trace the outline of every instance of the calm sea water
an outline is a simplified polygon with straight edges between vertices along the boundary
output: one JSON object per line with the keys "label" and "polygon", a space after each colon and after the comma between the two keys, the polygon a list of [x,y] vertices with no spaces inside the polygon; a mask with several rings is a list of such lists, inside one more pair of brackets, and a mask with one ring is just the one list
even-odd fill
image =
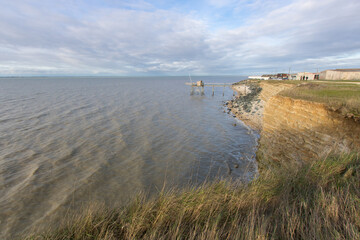
{"label": "calm sea water", "polygon": [[[229,177],[229,169],[231,169],[230,177],[251,179],[257,171],[254,155],[257,136],[240,122],[224,112],[223,102],[230,99],[234,93],[227,87],[223,96],[223,88],[215,88],[215,97],[211,96],[211,88],[205,89],[205,96],[196,95],[190,96],[190,87],[183,84],[189,80],[185,77],[109,78],[68,78],[0,78],[0,239],[10,238],[32,228],[43,228],[52,219],[61,218],[68,211],[96,203],[103,203],[109,206],[123,205],[141,191],[152,195],[164,187],[182,186],[199,183],[215,177]],[[199,77],[192,80],[202,79],[206,82],[236,82],[245,78],[239,77]]]}

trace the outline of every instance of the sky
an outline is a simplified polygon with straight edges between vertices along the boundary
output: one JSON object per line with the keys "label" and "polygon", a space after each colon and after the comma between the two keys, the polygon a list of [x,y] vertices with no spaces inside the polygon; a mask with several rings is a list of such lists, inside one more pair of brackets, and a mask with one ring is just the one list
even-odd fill
{"label": "sky", "polygon": [[186,0],[55,0],[0,0],[0,76],[43,76],[62,75],[147,76],[178,75],[251,75],[267,73],[308,71],[314,72],[335,68],[360,68],[360,0]]}

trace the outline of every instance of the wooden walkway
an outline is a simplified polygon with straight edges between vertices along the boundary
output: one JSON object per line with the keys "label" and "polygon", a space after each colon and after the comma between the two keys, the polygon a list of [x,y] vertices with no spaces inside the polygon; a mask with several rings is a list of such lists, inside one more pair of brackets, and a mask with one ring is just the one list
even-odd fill
{"label": "wooden walkway", "polygon": [[226,86],[230,86],[234,83],[203,83],[201,80],[201,83],[197,82],[187,83],[184,84],[187,85],[191,86],[191,90],[190,95],[193,95],[195,91],[199,92],[201,95],[205,95],[204,91],[204,87],[212,87],[212,96],[214,96],[214,88],[217,87],[223,87],[223,95],[224,97],[225,88]]}

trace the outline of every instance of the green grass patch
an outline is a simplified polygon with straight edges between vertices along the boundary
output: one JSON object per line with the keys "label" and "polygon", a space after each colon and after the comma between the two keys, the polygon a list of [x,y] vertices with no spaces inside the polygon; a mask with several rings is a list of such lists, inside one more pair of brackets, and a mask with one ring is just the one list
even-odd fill
{"label": "green grass patch", "polygon": [[238,82],[233,84],[234,85],[242,84],[247,83],[260,83],[260,82],[272,84],[292,84],[297,85],[303,83],[302,81],[296,80],[259,80],[253,79],[249,79],[247,80]]}
{"label": "green grass patch", "polygon": [[325,80],[321,79],[323,80],[317,80],[315,81],[328,82],[328,83],[335,82],[344,82],[349,83],[353,82],[357,83],[360,82],[360,80]]}
{"label": "green grass patch", "polygon": [[349,154],[336,157],[331,157],[296,167],[288,165],[266,169],[258,178],[246,186],[229,180],[221,180],[205,184],[200,187],[166,192],[161,192],[155,199],[149,200],[140,196],[125,208],[113,209],[89,209],[84,213],[74,216],[56,229],[28,237],[27,239],[177,239],[360,239],[360,159],[358,154]]}
{"label": "green grass patch", "polygon": [[341,113],[345,116],[357,118],[360,117],[360,85],[355,84],[319,83],[308,83],[306,84],[302,84],[290,89],[280,92],[279,95],[290,97],[296,99],[301,99],[309,101],[318,102],[326,104],[328,107],[334,111],[337,111]]}
{"label": "green grass patch", "polygon": [[264,83],[275,84],[292,84],[297,85],[302,83],[302,81],[296,80],[263,80]]}

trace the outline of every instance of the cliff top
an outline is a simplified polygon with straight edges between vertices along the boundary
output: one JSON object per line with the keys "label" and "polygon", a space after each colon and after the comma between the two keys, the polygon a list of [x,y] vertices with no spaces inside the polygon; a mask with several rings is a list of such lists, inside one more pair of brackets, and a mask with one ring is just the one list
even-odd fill
{"label": "cliff top", "polygon": [[332,110],[340,113],[347,117],[351,118],[360,119],[360,85],[356,84],[344,83],[315,82],[313,83],[300,84],[292,88],[283,91],[279,93],[279,95],[288,97],[296,99],[300,99],[315,102],[324,103],[328,108]]}

